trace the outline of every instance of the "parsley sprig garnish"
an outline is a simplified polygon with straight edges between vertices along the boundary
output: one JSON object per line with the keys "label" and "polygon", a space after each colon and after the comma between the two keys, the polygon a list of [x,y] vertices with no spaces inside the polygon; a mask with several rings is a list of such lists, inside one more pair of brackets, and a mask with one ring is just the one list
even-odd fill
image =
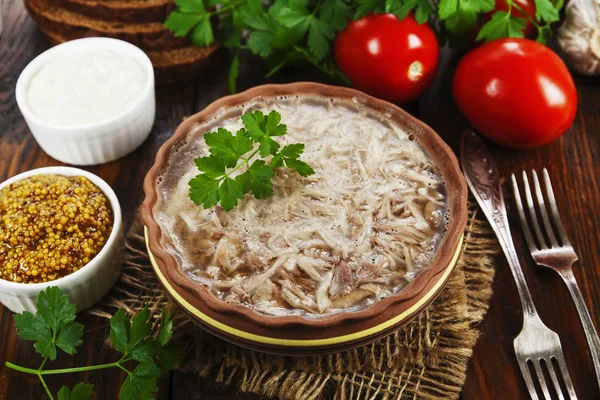
{"label": "parsley sprig garnish", "polygon": [[[273,195],[272,180],[275,174],[274,170],[284,165],[305,177],[315,173],[313,169],[299,158],[304,150],[304,144],[290,144],[280,149],[280,145],[273,137],[286,135],[287,126],[281,123],[281,115],[273,110],[267,116],[258,110],[241,116],[244,127],[234,134],[223,128],[204,135],[205,142],[209,148],[210,156],[195,159],[196,166],[202,173],[191,179],[189,183],[191,200],[198,205],[202,204],[206,208],[214,207],[218,202],[227,211],[233,209],[245,194],[251,193],[258,199],[263,199]],[[272,156],[268,164],[262,160]],[[255,159],[259,155],[262,159]]]}
{"label": "parsley sprig garnish", "polygon": [[[127,373],[127,377],[121,387],[120,400],[154,399],[154,394],[157,390],[157,379],[172,368],[179,358],[179,347],[170,341],[173,334],[172,316],[163,311],[159,330],[155,338],[152,334],[152,322],[148,306],[144,307],[131,321],[123,310],[118,310],[110,321],[110,338],[113,345],[122,355],[120,359],[112,363],[61,369],[44,369],[48,361],[56,360],[58,349],[73,356],[82,343],[83,325],[75,321],[76,313],[76,306],[69,302],[68,296],[57,287],[50,287],[45,291],[39,292],[36,313],[24,312],[14,316],[18,336],[26,340],[35,341],[34,348],[44,358],[38,370],[6,362],[7,368],[30,374],[37,375],[50,399],[55,399],[44,378],[49,375],[82,372],[110,368],[119,368]],[[64,386],[57,392],[56,400],[86,400],[93,396],[94,389],[93,385],[81,382],[71,388]]]}

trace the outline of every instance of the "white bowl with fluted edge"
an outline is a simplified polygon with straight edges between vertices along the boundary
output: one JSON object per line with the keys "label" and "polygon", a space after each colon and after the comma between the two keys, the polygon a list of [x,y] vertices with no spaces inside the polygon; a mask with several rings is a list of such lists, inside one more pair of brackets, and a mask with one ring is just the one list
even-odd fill
{"label": "white bowl with fluted edge", "polygon": [[121,272],[120,256],[123,239],[123,228],[120,204],[112,188],[103,180],[94,174],[77,168],[67,167],[46,167],[28,171],[12,177],[0,184],[0,190],[13,183],[32,176],[53,174],[65,176],[81,176],[86,178],[98,187],[108,199],[112,208],[113,220],[112,232],[100,252],[88,263],[73,273],[49,282],[31,284],[14,282],[0,279],[0,303],[12,311],[18,313],[25,311],[36,312],[36,307],[38,294],[51,286],[56,286],[68,294],[71,301],[77,305],[79,311],[88,308],[98,301],[113,287]]}
{"label": "white bowl with fluted edge", "polygon": [[[19,109],[37,142],[46,153],[58,161],[75,165],[95,165],[115,160],[131,152],[141,145],[148,136],[154,123],[155,113],[154,73],[151,61],[143,51],[132,44],[118,39],[94,37],[69,41],[48,49],[30,62],[20,74],[16,87],[16,98]],[[95,50],[109,50],[132,57],[139,63],[146,75],[146,81],[141,95],[119,114],[104,120],[85,124],[64,126],[54,124],[39,117],[30,109],[27,96],[30,82],[39,70],[49,62],[61,56],[78,52],[88,52]]]}

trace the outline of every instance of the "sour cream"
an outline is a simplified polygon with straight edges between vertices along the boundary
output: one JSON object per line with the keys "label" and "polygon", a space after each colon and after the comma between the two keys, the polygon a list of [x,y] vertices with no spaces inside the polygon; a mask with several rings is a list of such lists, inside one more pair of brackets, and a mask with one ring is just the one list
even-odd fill
{"label": "sour cream", "polygon": [[97,49],[59,56],[39,69],[31,79],[27,93],[27,103],[34,115],[46,121],[59,126],[74,126],[99,122],[113,118],[127,111],[140,97],[148,82],[145,70],[135,58],[110,50]]}

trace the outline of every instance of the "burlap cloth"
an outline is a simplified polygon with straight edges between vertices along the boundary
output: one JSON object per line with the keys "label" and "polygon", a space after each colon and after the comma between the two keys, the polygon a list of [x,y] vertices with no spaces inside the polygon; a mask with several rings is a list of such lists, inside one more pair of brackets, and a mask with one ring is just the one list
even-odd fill
{"label": "burlap cloth", "polygon": [[[290,357],[270,355],[244,349],[228,343],[205,332],[182,313],[178,313],[174,324],[175,340],[182,343],[184,357],[178,369],[236,386],[239,390],[282,399],[318,399],[322,398],[349,399],[425,399],[458,398],[466,377],[467,364],[479,334],[478,327],[486,312],[491,295],[494,272],[492,262],[499,248],[488,226],[475,206],[469,205],[470,215],[460,260],[447,285],[429,308],[408,325],[385,338],[360,348],[324,356]],[[126,237],[122,277],[102,304],[89,312],[109,319],[118,307],[134,314],[148,302],[157,318],[163,306],[174,307],[155,277],[146,252],[141,222],[137,220]]]}

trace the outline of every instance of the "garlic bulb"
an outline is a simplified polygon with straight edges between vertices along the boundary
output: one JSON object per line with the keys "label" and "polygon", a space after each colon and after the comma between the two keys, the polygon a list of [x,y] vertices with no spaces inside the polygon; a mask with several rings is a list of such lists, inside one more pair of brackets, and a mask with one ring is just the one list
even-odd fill
{"label": "garlic bulb", "polygon": [[566,19],[559,30],[558,37],[558,43],[570,66],[575,70],[585,75],[600,75],[600,0],[571,0],[566,7]]}

